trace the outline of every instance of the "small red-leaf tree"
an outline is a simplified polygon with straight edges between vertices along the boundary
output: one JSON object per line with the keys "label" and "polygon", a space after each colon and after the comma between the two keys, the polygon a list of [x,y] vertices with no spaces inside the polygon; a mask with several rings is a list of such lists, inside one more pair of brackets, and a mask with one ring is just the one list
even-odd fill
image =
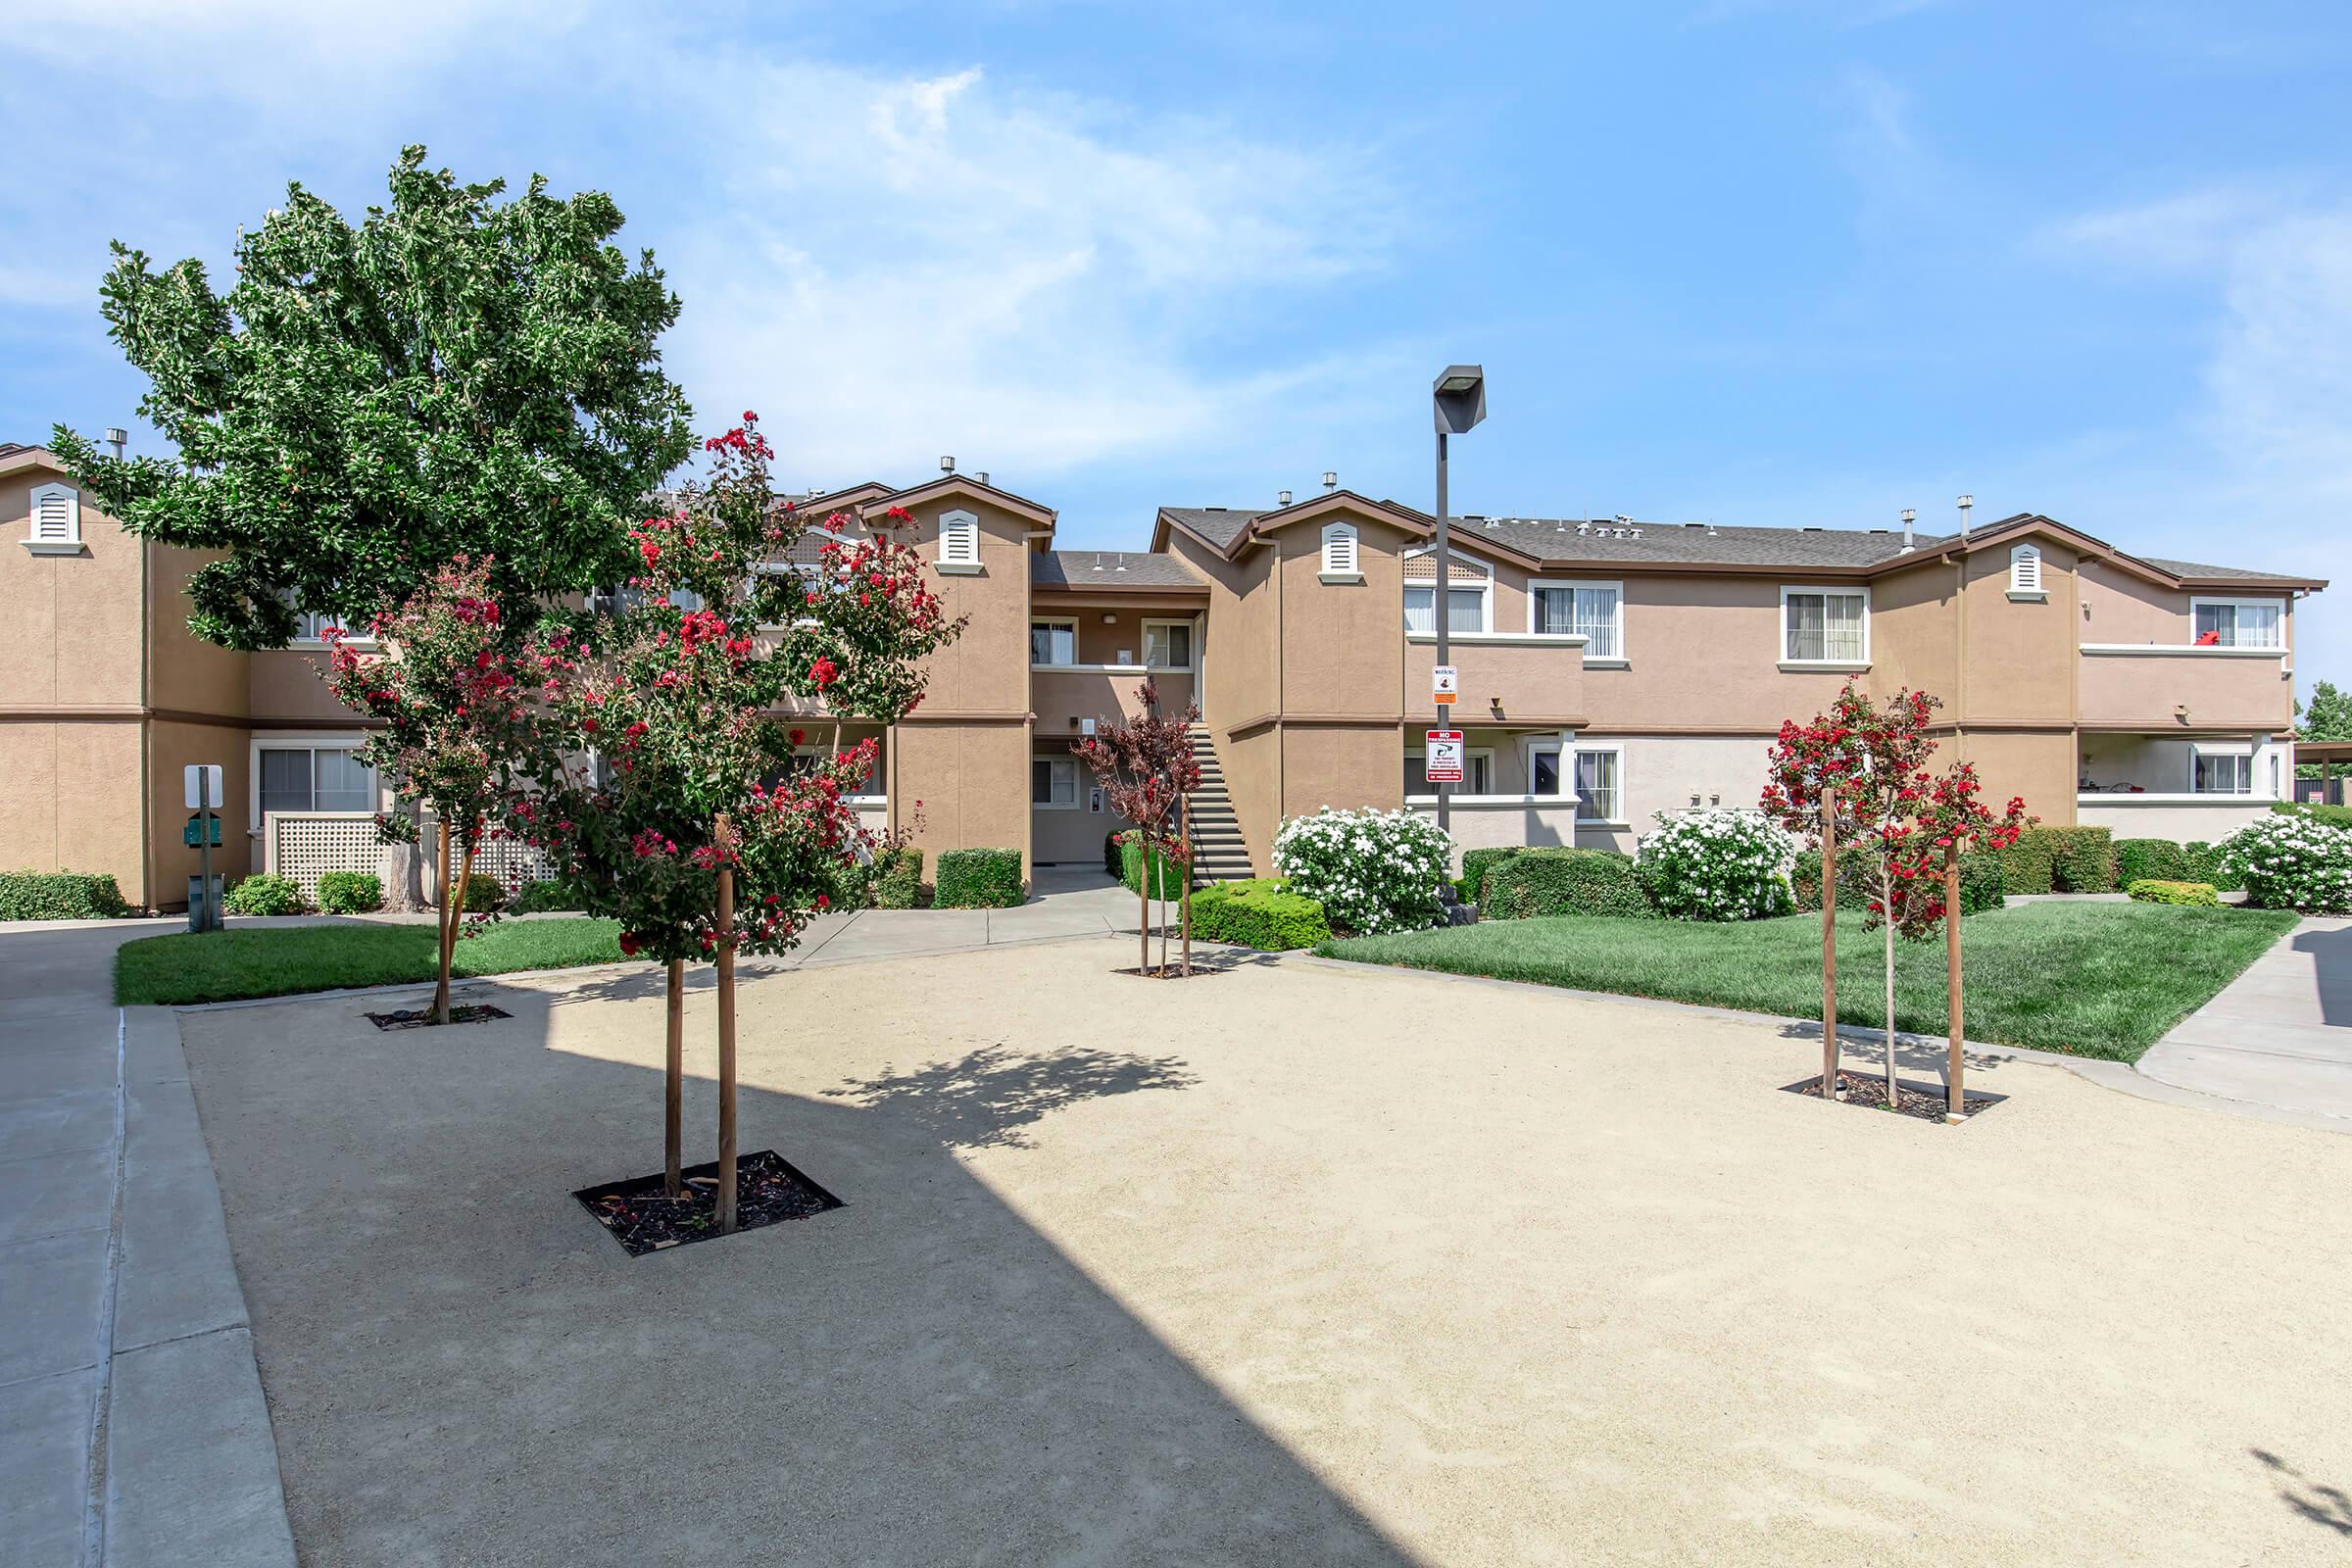
{"label": "small red-leaf tree", "polygon": [[[1200,767],[1191,743],[1191,726],[1200,718],[1197,705],[1171,715],[1160,712],[1156,686],[1147,678],[1135,691],[1140,711],[1131,719],[1099,719],[1095,735],[1080,741],[1074,753],[1093,771],[1113,811],[1133,824],[1120,843],[1137,845],[1143,873],[1139,881],[1140,942],[1139,973],[1151,973],[1151,904],[1164,864],[1180,876],[1180,919],[1185,929],[1184,973],[1189,976],[1189,904],[1192,847],[1183,830],[1186,799],[1200,786]],[[1167,936],[1163,922],[1159,973],[1167,971]]]}
{"label": "small red-leaf tree", "polygon": [[904,531],[913,519],[894,507],[853,544],[845,516],[823,523],[845,538],[824,544],[814,567],[781,565],[811,523],[771,490],[770,449],[748,412],[743,425],[710,440],[708,480],[679,491],[674,509],[630,530],[639,569],[626,583],[617,612],[548,631],[538,652],[540,692],[568,750],[546,789],[514,799],[514,827],[547,848],[581,892],[590,912],[619,919],[623,952],[665,963],[670,990],[665,1140],[666,1176],[676,1194],[681,1164],[679,1000],[684,962],[711,958],[719,968],[720,1151],[716,1220],[731,1226],[734,1192],[733,959],[738,953],[774,954],[790,949],[870,842],[850,801],[878,760],[874,740],[814,760],[796,754],[806,735],[781,709],[789,700],[889,725],[921,700],[920,662],[958,635]]}
{"label": "small red-leaf tree", "polygon": [[[1766,813],[1824,850],[1823,886],[1831,887],[1840,838],[1865,859],[1873,889],[1866,902],[1867,926],[1883,935],[1886,1104],[1897,1109],[1894,990],[1897,937],[1925,942],[1946,918],[1947,886],[1956,886],[1958,846],[1971,839],[1989,849],[2007,845],[2032,820],[2017,798],[1997,819],[1982,804],[1973,764],[1958,761],[1938,776],[1928,770],[1936,746],[1926,729],[1939,702],[1928,693],[1902,690],[1877,706],[1848,682],[1827,711],[1805,724],[1786,721],[1772,752],[1761,804]],[[1824,1095],[1836,1093],[1835,1033],[1825,1042]],[[1834,952],[1834,903],[1824,897],[1825,954]],[[1825,964],[1825,1030],[1835,1029],[1836,1004]]]}
{"label": "small red-leaf tree", "polygon": [[[325,628],[331,654],[321,673],[339,700],[378,723],[358,758],[378,771],[403,807],[423,806],[437,818],[438,948],[433,1021],[448,1023],[453,960],[476,857],[502,821],[514,791],[548,770],[551,739],[544,712],[531,698],[536,662],[528,658],[528,629],[500,608],[493,562],[460,557],[439,568],[414,596],[369,623],[377,651],[363,653],[341,627]],[[378,832],[385,839],[414,840],[416,819],[404,810],[378,816]]]}

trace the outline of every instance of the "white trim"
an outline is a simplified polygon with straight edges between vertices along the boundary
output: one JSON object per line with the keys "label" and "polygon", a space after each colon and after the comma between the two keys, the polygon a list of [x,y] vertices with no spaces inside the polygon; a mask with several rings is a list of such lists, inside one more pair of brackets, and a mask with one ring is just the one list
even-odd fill
{"label": "white trim", "polygon": [[[1446,798],[1449,806],[1467,808],[1489,807],[1572,808],[1582,804],[1573,796],[1502,795],[1449,795]],[[1435,794],[1422,795],[1408,795],[1403,798],[1407,807],[1434,807],[1439,799]],[[1580,822],[1603,825],[1591,818],[1577,818]],[[1626,825],[1621,822],[1606,825]]]}
{"label": "white trim", "polygon": [[1360,531],[1354,523],[1336,519],[1321,530],[1321,573],[1323,580],[1346,579],[1361,580],[1361,550]]}
{"label": "white trim", "polygon": [[[75,555],[83,552],[79,493],[74,486],[54,481],[30,488],[26,532],[22,544],[32,555]],[[63,514],[61,517],[43,518],[44,507],[51,503],[62,504],[50,510]]]}
{"label": "white trim", "polygon": [[[1199,665],[1198,630],[1192,617],[1148,617],[1141,620],[1143,667],[1157,673],[1197,673]],[[1149,663],[1151,633],[1152,627],[1179,627],[1185,630],[1188,650],[1188,662],[1183,665],[1155,665]]]}
{"label": "white trim", "polygon": [[2098,657],[2122,657],[2132,656],[2264,659],[2284,659],[2292,651],[2286,648],[2236,647],[2224,645],[2163,644],[2104,644],[2084,643],[2078,646],[2083,656]]}
{"label": "white trim", "polygon": [[2242,808],[2250,806],[2267,808],[2271,798],[2257,793],[2233,794],[2215,792],[2170,793],[2150,792],[2078,793],[2076,800],[2079,806],[2120,807],[2154,806],[2180,807],[2188,806],[2232,806]]}
{"label": "white trim", "polygon": [[[1480,595],[1480,629],[1475,632],[1449,632],[1450,638],[1495,637],[1494,613],[1496,595],[1496,573],[1492,564],[1460,554],[1448,548],[1447,578],[1460,566],[1474,568],[1483,575],[1477,584],[1432,581],[1426,588],[1432,592],[1433,630],[1426,634],[1407,633],[1408,637],[1426,636],[1433,641],[1435,616],[1450,612],[1446,596],[1455,592],[1474,592]],[[1400,561],[1434,554],[1434,545],[1403,551]],[[1407,581],[1401,586],[1404,592],[1417,591],[1425,586]]]}
{"label": "white trim", "polygon": [[[1083,797],[1084,788],[1079,775],[1080,760],[1067,752],[1055,754],[1032,754],[1032,795],[1030,806],[1033,810],[1081,811],[1086,809],[1088,803]],[[1068,766],[1071,776],[1072,800],[1065,804],[1036,801],[1034,790],[1034,767],[1037,762]],[[1049,775],[1049,797],[1053,791]]]}
{"label": "white trim", "polygon": [[937,564],[944,570],[951,568],[976,568],[981,564],[978,515],[968,510],[955,509],[940,515],[940,545]]}
{"label": "white trim", "polygon": [[[1585,744],[1581,742],[1571,749],[1573,757],[1589,753],[1612,755],[1615,759],[1614,781],[1618,809],[1622,811],[1626,803],[1628,780],[1623,744],[1619,742]],[[1630,819],[1622,815],[1607,817],[1586,817],[1581,814],[1582,797],[1580,791],[1576,796],[1580,804],[1579,824],[1590,823],[1596,826],[1622,827],[1630,825]],[[1574,761],[1565,762],[1567,773],[1566,781],[1572,791],[1578,789]]]}
{"label": "white trim", "polygon": [[[1053,615],[1032,613],[1029,619],[1029,634],[1033,638],[1035,629],[1042,624],[1069,627],[1072,657],[1074,662],[1079,643],[1080,619],[1073,615]],[[1034,656],[1034,643],[1032,643],[1033,654],[1030,662],[1032,670],[1063,670],[1082,669],[1088,667],[1075,662],[1063,663],[1037,661]],[[1137,666],[1099,666],[1103,667],[1141,667]]]}
{"label": "white trim", "polygon": [[[1780,592],[1779,640],[1777,650],[1779,667],[1785,670],[1799,669],[1862,670],[1871,664],[1872,630],[1872,598],[1869,586],[1852,584],[1782,584]],[[1788,657],[1788,601],[1792,595],[1827,595],[1858,596],[1862,601],[1862,648],[1859,658],[1795,659]]]}
{"label": "white trim", "polygon": [[2008,595],[2012,600],[2046,600],[2042,552],[2037,545],[2029,540],[2014,545],[2010,553]]}
{"label": "white trim", "polygon": [[1535,796],[1534,800],[1576,800],[1572,763],[1568,760],[1576,750],[1572,744],[1565,744],[1559,734],[1531,733],[1520,738],[1520,746],[1523,774],[1532,789],[1535,776],[1535,760],[1540,753],[1548,751],[1555,757],[1555,775],[1564,793],[1548,797]]}
{"label": "white trim", "polygon": [[[2255,760],[2258,748],[2249,742],[2223,742],[2201,743],[2193,741],[2188,745],[2188,793],[2197,799],[2244,802],[2266,798],[2255,794]],[[2201,790],[2197,788],[2196,777],[2199,762],[2207,757],[2244,760],[2245,790]]]}
{"label": "white trim", "polygon": [[[1447,634],[1451,644],[1508,646],[1584,647],[1588,639],[1580,634],[1534,634],[1522,632],[1454,632]],[[1408,631],[1404,634],[1409,644],[1435,644],[1436,632]],[[1595,662],[1602,665],[1623,664],[1625,660]]]}
{"label": "white trim", "polygon": [[[264,750],[285,751],[332,749],[356,752],[366,745],[369,737],[366,731],[273,732],[259,732],[250,739],[248,760],[249,836],[261,836],[265,823],[260,802],[262,775],[260,756]],[[370,769],[376,776],[375,805],[366,815],[386,809],[387,792],[379,771]],[[316,803],[316,759],[312,764],[313,806],[297,809],[314,815],[321,811]]]}
{"label": "white trim", "polygon": [[1615,633],[1617,652],[1595,661],[1588,658],[1588,663],[1597,663],[1605,667],[1626,667],[1628,663],[1625,591],[1622,579],[1616,580],[1556,577],[1529,577],[1525,586],[1528,613],[1528,631],[1530,635],[1547,641],[1580,634],[1555,634],[1539,632],[1537,625],[1541,590],[1551,588],[1610,589],[1616,595]]}
{"label": "white trim", "polygon": [[[2279,642],[2274,646],[2230,644],[2218,646],[2228,648],[2231,651],[2279,655],[2289,652],[2287,641],[2289,609],[2287,600],[2278,597],[2201,594],[2190,596],[2190,635],[2192,647],[2194,643],[2197,611],[2204,606],[2257,607],[2276,610]],[[2212,652],[2215,648],[2209,647],[2203,651]]]}

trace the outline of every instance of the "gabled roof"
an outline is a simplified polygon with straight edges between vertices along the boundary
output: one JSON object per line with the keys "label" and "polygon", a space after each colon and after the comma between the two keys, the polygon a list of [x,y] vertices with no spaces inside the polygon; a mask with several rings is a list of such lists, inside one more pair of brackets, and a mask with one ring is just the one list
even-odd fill
{"label": "gabled roof", "polygon": [[958,494],[977,499],[1037,522],[1050,531],[1054,525],[1057,514],[1054,509],[961,473],[945,473],[934,479],[860,502],[860,511],[872,511],[887,506],[908,507]]}
{"label": "gabled roof", "polygon": [[1229,560],[1272,532],[1291,525],[1319,520],[1330,513],[1348,511],[1381,516],[1409,532],[1426,532],[1431,520],[1394,503],[1375,500],[1346,489],[1321,493],[1291,506],[1267,511],[1209,508],[1163,508],[1157,513],[1152,543],[1155,551],[1165,547],[1167,529],[1176,527],[1210,545]]}
{"label": "gabled roof", "polygon": [[1159,553],[1070,550],[1039,552],[1031,557],[1031,580],[1036,587],[1055,591],[1206,591],[1203,581],[1173,557]]}

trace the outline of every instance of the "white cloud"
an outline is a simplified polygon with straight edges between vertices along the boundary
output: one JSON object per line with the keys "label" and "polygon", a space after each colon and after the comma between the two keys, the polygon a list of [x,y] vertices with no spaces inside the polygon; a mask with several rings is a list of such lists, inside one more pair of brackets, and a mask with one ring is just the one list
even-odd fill
{"label": "white cloud", "polygon": [[664,263],[689,308],[669,350],[682,381],[710,407],[760,406],[789,466],[819,465],[801,478],[819,483],[919,472],[944,452],[1017,485],[1152,448],[1214,448],[1267,417],[1336,418],[1351,406],[1369,355],[1243,353],[1253,369],[1209,369],[1215,349],[1261,336],[1277,342],[1281,308],[1309,289],[1380,263],[1392,238],[1381,190],[1348,154],[1250,138],[1210,122],[1131,119],[1097,102],[998,87],[978,69],[920,78],[807,65],[721,69],[685,61],[708,123],[731,126],[721,188],[710,193],[710,218],[661,239]]}

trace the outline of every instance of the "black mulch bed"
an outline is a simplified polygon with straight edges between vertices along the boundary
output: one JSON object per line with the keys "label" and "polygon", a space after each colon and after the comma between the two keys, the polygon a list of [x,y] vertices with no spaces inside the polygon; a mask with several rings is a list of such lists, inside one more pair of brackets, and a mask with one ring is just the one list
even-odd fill
{"label": "black mulch bed", "polygon": [[[379,1030],[395,1030],[436,1026],[430,1007],[393,1010],[389,1012],[368,1012],[365,1014]],[[509,1018],[511,1014],[495,1005],[471,1004],[451,1006],[451,1024],[474,1023]]]}
{"label": "black mulch bed", "polygon": [[[666,1196],[664,1175],[659,1174],[576,1191],[573,1195],[633,1257],[722,1235],[716,1227],[717,1165],[714,1161],[683,1169],[686,1194],[674,1200]],[[739,1232],[810,1216],[845,1206],[842,1200],[818,1185],[770,1149],[738,1156],[737,1228]]]}
{"label": "black mulch bed", "polygon": [[[1898,1079],[1896,1110],[1903,1115],[1936,1122],[1945,1121],[1947,1113],[1947,1094],[1943,1085]],[[1838,1075],[1839,1102],[1882,1111],[1886,1108],[1885,1074],[1841,1070]],[[1964,1089],[1964,1114],[1972,1118],[2004,1102],[2007,1096],[1979,1094]],[[1785,1091],[1811,1098],[1822,1098],[1818,1074],[1785,1087]]]}
{"label": "black mulch bed", "polygon": [[[1127,967],[1114,970],[1116,974],[1157,979],[1180,979],[1188,977],[1182,965],[1176,961],[1163,965],[1155,965],[1149,968]],[[1220,967],[1212,967],[1200,959],[1195,959],[1189,977],[1201,977],[1225,971]]]}

